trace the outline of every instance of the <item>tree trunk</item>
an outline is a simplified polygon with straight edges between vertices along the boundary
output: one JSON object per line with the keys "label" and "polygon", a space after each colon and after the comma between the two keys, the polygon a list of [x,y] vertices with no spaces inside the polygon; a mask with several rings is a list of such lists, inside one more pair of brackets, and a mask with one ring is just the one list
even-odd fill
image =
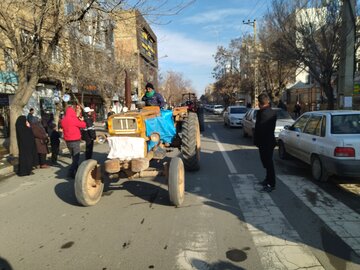
{"label": "tree trunk", "polygon": [[323,89],[324,92],[327,98],[327,109],[329,110],[333,110],[334,108],[334,101],[333,88],[330,81],[330,83],[326,83],[322,85]]}

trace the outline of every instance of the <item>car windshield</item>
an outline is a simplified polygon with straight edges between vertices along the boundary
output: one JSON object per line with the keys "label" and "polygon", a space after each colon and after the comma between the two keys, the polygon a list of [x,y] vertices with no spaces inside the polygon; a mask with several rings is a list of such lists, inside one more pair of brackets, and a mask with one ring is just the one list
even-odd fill
{"label": "car windshield", "polygon": [[277,110],[277,119],[292,119],[292,118],[288,112],[284,110]]}
{"label": "car windshield", "polygon": [[360,114],[349,114],[347,115],[332,115],[331,120],[331,133],[334,134],[360,134]]}
{"label": "car windshield", "polygon": [[215,105],[214,108],[216,109],[220,109],[224,107],[221,105]]}
{"label": "car windshield", "polygon": [[239,107],[240,108],[230,108],[230,113],[233,114],[243,114],[247,112],[247,108],[243,108]]}

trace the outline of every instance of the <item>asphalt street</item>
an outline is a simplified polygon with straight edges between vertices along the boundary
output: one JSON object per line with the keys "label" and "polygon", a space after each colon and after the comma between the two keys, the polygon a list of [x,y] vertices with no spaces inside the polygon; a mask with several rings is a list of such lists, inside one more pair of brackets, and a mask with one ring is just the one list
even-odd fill
{"label": "asphalt street", "polygon": [[[264,178],[265,172],[261,165],[257,149],[251,144],[251,139],[242,137],[241,129],[231,129],[223,126],[221,116],[206,115],[206,130],[202,133],[201,171],[186,174],[186,192],[184,204],[177,208],[169,204],[167,185],[162,177],[154,179],[126,180],[112,182],[97,205],[90,207],[82,207],[76,201],[73,181],[65,178],[70,161],[69,156],[62,156],[59,166],[35,171],[34,175],[22,178],[15,176],[0,181],[0,269],[200,269],[358,269],[360,265],[360,210],[359,195],[339,186],[338,180],[320,184],[311,180],[309,167],[294,159],[282,161],[274,154],[277,177],[277,189],[269,194],[260,192],[256,183]],[[94,158],[101,163],[105,160],[108,150],[107,144],[95,146]]]}

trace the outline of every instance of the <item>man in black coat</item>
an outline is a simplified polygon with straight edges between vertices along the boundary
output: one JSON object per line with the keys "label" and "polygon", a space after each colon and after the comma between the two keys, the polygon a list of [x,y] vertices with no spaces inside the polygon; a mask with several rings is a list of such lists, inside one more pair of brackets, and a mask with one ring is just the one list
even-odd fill
{"label": "man in black coat", "polygon": [[258,100],[260,109],[256,115],[256,119],[254,137],[254,143],[259,149],[260,158],[264,168],[266,169],[266,176],[265,180],[259,183],[263,186],[263,191],[270,192],[275,189],[275,173],[273,161],[273,153],[276,142],[274,132],[276,124],[277,116],[276,111],[271,109],[270,100],[267,94],[263,93],[258,96]]}
{"label": "man in black coat", "polygon": [[85,155],[85,159],[91,159],[92,157],[93,151],[94,141],[96,138],[96,134],[94,124],[92,118],[92,114],[94,110],[88,107],[84,107],[84,120],[86,124],[86,128],[82,130],[82,138],[85,142],[86,146]]}

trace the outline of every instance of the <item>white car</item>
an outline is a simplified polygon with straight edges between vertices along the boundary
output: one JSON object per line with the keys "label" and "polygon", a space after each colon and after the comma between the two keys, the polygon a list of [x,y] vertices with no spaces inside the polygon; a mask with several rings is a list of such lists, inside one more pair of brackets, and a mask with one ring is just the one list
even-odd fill
{"label": "white car", "polygon": [[311,165],[312,175],[315,180],[322,181],[326,181],[330,175],[335,175],[355,177],[360,177],[360,111],[346,111],[336,110],[334,111],[317,111],[304,113],[293,125],[287,127],[280,133],[278,142],[279,148],[278,152],[281,159],[285,159],[289,154]]}
{"label": "white car", "polygon": [[224,125],[228,125],[230,127],[242,127],[242,121],[244,116],[248,110],[249,109],[244,106],[229,106],[224,112],[223,116],[224,120]]}
{"label": "white car", "polygon": [[[288,112],[282,109],[278,108],[272,108],[272,110],[276,110],[277,114],[277,119],[274,134],[276,139],[278,139],[280,132],[285,128],[283,127],[291,125],[295,122],[294,121]],[[245,115],[242,122],[243,124],[243,136],[246,137],[250,136],[253,137],[254,131],[255,130],[256,116],[259,109],[260,108],[251,108]]]}
{"label": "white car", "polygon": [[215,114],[219,114],[219,115],[223,113],[224,109],[223,105],[214,105],[212,112]]}

